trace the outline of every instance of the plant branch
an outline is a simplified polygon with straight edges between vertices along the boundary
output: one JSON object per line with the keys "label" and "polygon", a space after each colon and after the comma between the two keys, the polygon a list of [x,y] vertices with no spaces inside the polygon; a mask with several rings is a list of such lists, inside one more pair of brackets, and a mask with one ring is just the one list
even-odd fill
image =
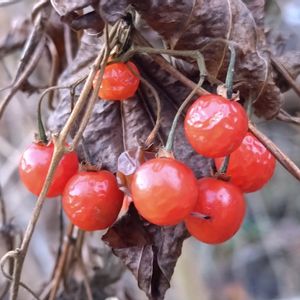
{"label": "plant branch", "polygon": [[33,71],[35,68],[44,50],[45,44],[45,37],[43,36],[35,50],[30,60],[27,64],[24,70],[19,76],[14,83],[6,97],[3,99],[0,105],[0,120],[6,108],[12,98]]}
{"label": "plant branch", "polygon": [[[300,180],[300,170],[290,158],[280,150],[280,149],[252,124],[249,121],[249,130],[264,144],[279,162],[279,163],[283,165],[286,170],[297,179]],[[172,76],[178,80],[183,84],[189,88],[194,89],[196,85],[194,82],[189,79],[184,75],[165,60],[162,56],[156,54],[153,55],[153,59],[160,67],[166,71]],[[149,46],[149,44],[143,37],[139,32],[135,31],[135,37],[137,41],[142,45]],[[196,93],[200,96],[205,94],[209,94],[209,92],[202,88],[198,88]]]}
{"label": "plant branch", "polygon": [[83,281],[85,288],[86,292],[87,300],[93,300],[92,290],[90,285],[89,283],[88,276],[83,260],[81,255],[81,251],[77,250],[75,254],[76,254],[76,257],[78,265],[83,277]]}
{"label": "plant branch", "polygon": [[[144,78],[141,76],[130,67],[130,65],[127,65],[127,66],[134,75],[139,78],[142,83],[150,90],[155,100],[156,104],[157,111],[156,114],[156,121],[154,126],[152,130],[144,143],[146,148],[150,146],[153,142],[158,132],[160,127],[161,111],[161,101],[157,91],[156,90],[149,81]],[[123,128],[125,127],[124,125]]]}
{"label": "plant branch", "polygon": [[271,57],[271,62],[272,64],[275,68],[284,78],[292,88],[297,94],[299,97],[300,95],[300,87],[287,70],[284,66],[276,57],[272,56]]}
{"label": "plant branch", "polygon": [[[235,47],[230,44],[229,43],[228,47],[230,51],[230,60],[229,65],[227,71],[225,84],[226,88],[227,97],[230,101],[232,99],[233,91],[233,81],[234,71],[236,56]],[[230,155],[231,154],[227,155],[223,161],[219,171],[220,174],[226,174],[229,165],[230,159]]]}
{"label": "plant branch", "polygon": [[158,132],[160,127],[161,115],[161,101],[157,91],[156,90],[150,83],[149,81],[142,77],[140,77],[141,82],[145,85],[147,86],[147,87],[151,92],[155,100],[156,104],[156,110],[157,108],[156,115],[156,121],[154,126],[152,130],[146,140],[145,143],[146,148],[150,146],[153,142]]}
{"label": "plant branch", "polygon": [[249,129],[260,141],[274,156],[283,167],[297,179],[300,181],[300,170],[294,162],[277,146],[267,137],[261,132],[250,122],[249,123]]}
{"label": "plant branch", "polygon": [[48,299],[50,300],[54,300],[56,299],[56,295],[61,281],[62,276],[64,272],[65,266],[69,252],[71,246],[73,245],[72,240],[73,233],[74,229],[74,225],[70,223],[68,227],[63,247],[62,248],[62,254],[59,258],[59,260],[57,264],[53,278],[51,281],[52,286],[51,289],[50,294]]}
{"label": "plant branch", "polygon": [[230,51],[230,60],[227,72],[225,84],[227,89],[227,98],[230,99],[232,98],[233,90],[233,81],[234,71],[236,56],[235,48],[230,43],[228,47]]}
{"label": "plant branch", "polygon": [[196,84],[194,88],[189,95],[188,95],[179,108],[175,116],[170,130],[165,148],[166,151],[168,152],[172,152],[174,140],[175,132],[179,118],[181,114],[187,105],[197,92],[198,88],[202,85],[205,78],[205,74],[200,74],[200,79],[198,83],[199,84]]}
{"label": "plant branch", "polygon": [[[110,53],[110,47],[109,36],[108,38],[106,33],[105,35],[106,39],[105,45],[106,45],[105,51],[101,54],[96,62],[95,67],[93,71],[94,75],[92,78],[93,80],[95,77],[96,73],[99,68],[97,68],[101,61],[103,61],[103,63],[99,72],[99,77],[98,75],[97,79],[94,84],[94,88],[83,117],[80,125],[76,134],[73,139],[73,143],[72,146],[74,150],[76,148],[83,133],[87,125],[93,110],[95,104],[98,99],[98,94],[101,84],[104,73],[105,68],[107,64]],[[112,43],[112,47],[116,45],[117,39],[113,39],[115,40]],[[105,26],[105,33],[109,29]],[[89,80],[90,75],[87,79]],[[77,107],[75,106],[74,110]]]}
{"label": "plant branch", "polygon": [[[47,35],[47,41],[46,46],[49,51],[51,58],[51,66],[49,80],[49,86],[53,86],[56,84],[58,76],[59,70],[60,60],[57,48],[53,40],[50,36]],[[48,95],[48,104],[50,109],[54,109],[53,105],[54,93],[53,91],[50,91]]]}
{"label": "plant branch", "polygon": [[276,118],[277,119],[281,121],[283,121],[295,124],[300,125],[300,117],[290,115],[290,114],[283,109],[280,109],[280,111]]}
{"label": "plant branch", "polygon": [[230,155],[227,155],[224,159],[220,168],[218,172],[220,174],[226,174],[229,164],[230,160]]}
{"label": "plant branch", "polygon": [[[93,65],[78,100],[65,125],[58,136],[53,137],[54,139],[54,151],[53,155],[43,188],[39,196],[35,207],[29,223],[26,229],[22,243],[19,251],[15,251],[14,260],[13,282],[12,280],[10,299],[12,300],[16,300],[18,296],[18,289],[20,281],[23,264],[30,242],[42,208],[55,171],[61,159],[66,152],[71,150],[66,147],[66,141],[67,137],[75,123],[85,104],[91,90],[94,77],[101,63],[101,59],[105,50],[105,46],[100,52]],[[119,20],[113,27],[110,36],[112,36],[121,23]],[[80,140],[78,136],[76,140]],[[103,64],[100,68],[103,69]]]}
{"label": "plant branch", "polygon": [[[0,268],[3,275],[8,281],[12,281],[13,277],[5,271],[4,267],[7,260],[15,259],[15,256],[17,252],[16,250],[14,251],[10,251],[8,252],[1,258],[0,263]],[[29,292],[34,298],[35,299],[40,300],[38,296],[25,284],[23,282],[19,282],[19,285]]]}
{"label": "plant branch", "polygon": [[[191,89],[194,89],[196,84],[191,80],[188,78],[174,67],[162,56],[158,54],[149,54],[152,58],[162,69],[166,71],[172,76]],[[136,30],[133,31],[134,35],[134,39],[136,43],[142,46],[147,47],[152,47],[152,45]],[[199,87],[196,94],[200,95],[209,94],[209,92],[204,89],[205,88]]]}

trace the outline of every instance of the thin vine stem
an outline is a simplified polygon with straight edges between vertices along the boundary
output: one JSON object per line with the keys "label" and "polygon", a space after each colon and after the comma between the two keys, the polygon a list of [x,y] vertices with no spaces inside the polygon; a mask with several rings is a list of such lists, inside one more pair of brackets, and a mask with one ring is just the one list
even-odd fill
{"label": "thin vine stem", "polygon": [[60,86],[53,86],[48,88],[42,93],[38,102],[37,115],[38,130],[39,134],[39,139],[45,144],[49,143],[48,142],[48,140],[45,129],[42,119],[42,103],[44,98],[46,94],[52,91],[59,89],[66,89],[70,87]]}
{"label": "thin vine stem", "polygon": [[261,132],[250,122],[249,123],[249,129],[258,139],[274,156],[281,165],[291,174],[298,180],[300,181],[300,170],[296,164],[276,145],[267,137]]}
{"label": "thin vine stem", "polygon": [[172,152],[174,142],[174,138],[177,125],[179,118],[181,114],[187,105],[197,92],[199,86],[200,87],[202,85],[205,78],[205,76],[204,75],[200,75],[200,79],[198,83],[192,91],[186,98],[183,102],[181,106],[179,108],[174,118],[167,141],[166,145],[164,149],[168,152]]}
{"label": "thin vine stem", "polygon": [[[197,50],[180,50],[164,49],[160,49],[148,47],[147,47],[138,46],[132,49],[131,49],[121,56],[120,55],[120,60],[124,61],[128,61],[132,56],[139,53],[140,54],[165,54],[171,56],[175,56],[188,57],[196,59],[200,72],[200,74],[205,74],[206,77],[207,73],[206,71],[205,64],[203,64],[204,60],[202,54]],[[200,60],[200,64],[199,66],[199,62]]]}
{"label": "thin vine stem", "polygon": [[[14,257],[16,253],[12,251],[8,252],[1,258],[0,263],[0,268],[3,275],[8,281],[12,281],[12,276],[7,273],[4,268],[5,263],[8,259],[12,259],[16,258]],[[19,285],[27,291],[34,299],[39,300],[41,300],[40,299],[31,288],[30,289],[27,285],[20,281],[19,284]]]}
{"label": "thin vine stem", "polygon": [[72,245],[71,241],[72,239],[74,229],[74,225],[70,223],[69,223],[66,234],[64,243],[62,247],[62,255],[60,255],[59,259],[56,266],[51,283],[52,286],[49,295],[48,299],[50,300],[54,300],[56,297],[57,291],[58,291],[62,276],[65,269],[65,266],[69,252],[70,248]]}
{"label": "thin vine stem", "polygon": [[152,130],[147,138],[145,142],[145,146],[148,147],[152,144],[158,132],[160,127],[161,115],[161,101],[158,93],[154,87],[148,81],[142,77],[141,76],[141,80],[144,85],[146,85],[151,92],[155,100],[156,104],[156,121],[154,126]]}
{"label": "thin vine stem", "polygon": [[[111,46],[110,45],[109,41],[108,34],[105,34],[105,37],[107,37],[107,39],[105,43],[107,46],[104,52],[101,56],[101,60],[103,61],[102,65],[99,71],[99,75],[94,83],[94,86],[92,94],[88,103],[87,107],[80,125],[75,136],[74,136],[72,145],[72,149],[76,148],[80,140],[87,125],[91,115],[96,102],[98,99],[98,92],[100,88],[102,80],[104,75],[104,71],[107,64],[110,53],[110,47],[114,47],[117,43],[117,39],[114,39]],[[105,31],[108,31],[107,26],[105,26]]]}
{"label": "thin vine stem", "polygon": [[136,72],[127,64],[128,69],[137,77],[138,77],[143,84],[150,90],[155,100],[156,104],[157,111],[156,112],[156,121],[152,130],[148,136],[144,143],[146,148],[150,146],[153,142],[158,132],[160,127],[161,113],[161,101],[158,93],[155,88],[154,88],[150,82]]}
{"label": "thin vine stem", "polygon": [[[235,67],[236,56],[236,52],[234,47],[231,43],[230,45],[229,43],[228,48],[230,51],[230,58],[229,65],[227,70],[226,79],[225,83],[227,96],[228,100],[230,100],[232,99],[233,91],[233,79]],[[224,159],[218,173],[222,174],[226,174],[229,165],[230,159],[230,155],[229,153]]]}
{"label": "thin vine stem", "polygon": [[224,159],[220,168],[218,172],[220,174],[226,174],[229,164],[230,160],[230,155],[227,155]]}
{"label": "thin vine stem", "polygon": [[230,59],[228,69],[227,71],[225,84],[227,89],[227,97],[230,101],[232,99],[233,91],[233,78],[235,69],[236,53],[234,46],[231,43],[230,45],[229,43],[228,48],[230,51]]}

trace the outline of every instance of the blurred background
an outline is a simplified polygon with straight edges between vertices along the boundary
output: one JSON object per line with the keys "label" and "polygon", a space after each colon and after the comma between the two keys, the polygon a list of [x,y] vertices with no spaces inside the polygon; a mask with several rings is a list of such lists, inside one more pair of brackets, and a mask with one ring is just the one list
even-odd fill
{"label": "blurred background", "polygon": [[[277,163],[276,173],[270,183],[261,191],[247,195],[248,209],[247,217],[241,230],[232,240],[220,246],[208,246],[191,239],[186,240],[172,280],[172,287],[167,293],[166,300],[220,300],[276,299],[285,300],[300,299],[300,184]],[[0,256],[7,252],[4,231],[10,224],[14,224],[13,233],[17,244],[19,240],[18,233],[24,231],[27,224],[36,200],[20,183],[17,170],[20,154],[32,140],[36,126],[36,109],[38,97],[18,93],[8,107],[4,117],[0,122],[0,177],[1,193],[6,209],[6,218],[0,215],[1,232],[0,239]],[[29,250],[25,263],[23,275],[24,281],[33,289],[37,291],[50,279],[59,240],[59,201],[55,199],[46,202]],[[300,166],[300,126],[288,124],[283,122],[256,120],[259,128]],[[288,29],[288,35],[300,36],[300,0],[283,1],[276,1],[282,13],[275,25],[284,30]],[[16,25],[25,15],[29,15],[32,7],[32,1],[24,0],[16,4],[0,8],[0,38],[6,35],[10,27]],[[18,63],[20,51],[4,58],[0,56],[0,89],[9,84]],[[294,115],[300,112],[300,100],[292,91],[284,94],[286,110]],[[5,285],[4,278],[0,274],[0,294]],[[44,73],[37,71],[35,80],[37,84]],[[28,294],[22,291],[19,299],[31,299]],[[274,15],[278,13],[275,8]],[[4,97],[2,91],[0,97]]]}

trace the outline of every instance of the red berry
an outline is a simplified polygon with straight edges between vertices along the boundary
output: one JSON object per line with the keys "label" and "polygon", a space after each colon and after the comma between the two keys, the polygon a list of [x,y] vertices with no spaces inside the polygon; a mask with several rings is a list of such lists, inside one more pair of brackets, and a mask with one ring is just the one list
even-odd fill
{"label": "red berry", "polygon": [[122,205],[123,199],[123,193],[119,190],[115,176],[111,173],[107,171],[99,171],[97,172],[79,172],[70,179],[65,188],[62,200],[64,210],[71,222],[82,230],[91,231],[104,229],[112,225],[116,220]]}
{"label": "red berry", "polygon": [[[131,69],[139,75],[139,72],[135,64],[130,61],[126,63],[120,62],[107,65],[105,69],[104,74],[101,85],[99,91],[99,97],[106,100],[124,100],[133,96],[138,88],[140,80],[137,76],[135,76]],[[96,75],[94,82],[95,87],[95,81],[99,75],[99,71]]]}
{"label": "red berry", "polygon": [[[42,189],[51,161],[53,155],[54,147],[53,142],[46,145],[39,143],[33,143],[23,152],[19,165],[19,172],[21,180],[28,190],[32,193],[38,196]],[[76,152],[69,152],[64,155],[58,166],[47,194],[47,197],[55,197],[61,195],[67,182],[78,170],[78,158]]]}
{"label": "red berry", "polygon": [[198,200],[194,210],[194,212],[208,217],[206,218],[202,218],[194,214],[185,219],[185,223],[188,230],[192,236],[205,243],[212,244],[216,244],[221,243],[229,239],[237,232],[241,225],[244,218],[246,207],[242,192],[236,187],[230,183],[212,178],[203,178],[198,181]]}
{"label": "red berry", "polygon": [[197,182],[192,170],[182,163],[172,158],[156,158],[148,161],[138,168],[133,177],[131,188],[132,196],[134,204],[138,211],[145,219],[154,224],[161,225],[174,225],[180,222],[191,212],[195,205],[198,193],[197,188]]}
{"label": "red berry", "polygon": [[[230,156],[229,165],[226,173],[231,179],[230,181],[244,192],[253,192],[262,188],[270,179],[274,173],[276,162],[273,156],[257,138],[250,133],[247,133],[241,144]],[[221,166],[224,158],[218,158],[214,160],[218,169]]]}
{"label": "red berry", "polygon": [[226,99],[222,96],[210,94],[199,97],[192,105],[189,109],[185,118],[184,126],[187,139],[197,153],[207,157],[220,157],[228,155],[240,145],[248,129],[248,119],[246,113],[239,103]]}

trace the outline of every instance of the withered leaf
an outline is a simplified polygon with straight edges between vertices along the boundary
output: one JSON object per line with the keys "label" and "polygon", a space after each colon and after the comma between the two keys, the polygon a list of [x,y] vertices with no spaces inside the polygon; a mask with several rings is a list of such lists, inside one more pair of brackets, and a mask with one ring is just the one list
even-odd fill
{"label": "withered leaf", "polygon": [[114,226],[110,228],[106,234],[102,238],[105,242],[109,244],[110,247],[119,249],[133,247],[142,247],[146,245],[150,245],[151,243],[150,237],[148,236],[146,231],[141,222],[137,213],[132,205],[131,206],[127,214],[120,219]]}
{"label": "withered leaf", "polygon": [[164,299],[165,292],[170,286],[170,280],[175,268],[176,262],[181,253],[182,242],[188,237],[184,224],[180,224],[176,226],[162,227],[150,224],[140,218],[132,204],[128,213],[116,223],[115,223],[102,238],[109,246],[113,248],[113,252],[122,259],[122,260],[134,274],[138,281],[139,286],[147,295],[150,299],[157,300]]}
{"label": "withered leaf", "polygon": [[[133,1],[134,5],[151,27],[159,33],[167,41],[171,48],[178,49],[200,49],[204,56],[209,73],[219,79],[224,81],[228,65],[228,53],[227,46],[224,40],[235,42],[238,52],[234,81],[238,82],[242,97],[255,99],[254,107],[257,114],[269,118],[274,117],[278,112],[281,104],[280,93],[273,80],[273,71],[270,62],[269,54],[264,47],[265,38],[262,28],[264,20],[264,1],[260,0],[254,1],[225,1],[219,0],[205,1],[201,0],[193,1],[165,0],[156,5],[156,1]],[[257,94],[253,95],[254,90]]]}

